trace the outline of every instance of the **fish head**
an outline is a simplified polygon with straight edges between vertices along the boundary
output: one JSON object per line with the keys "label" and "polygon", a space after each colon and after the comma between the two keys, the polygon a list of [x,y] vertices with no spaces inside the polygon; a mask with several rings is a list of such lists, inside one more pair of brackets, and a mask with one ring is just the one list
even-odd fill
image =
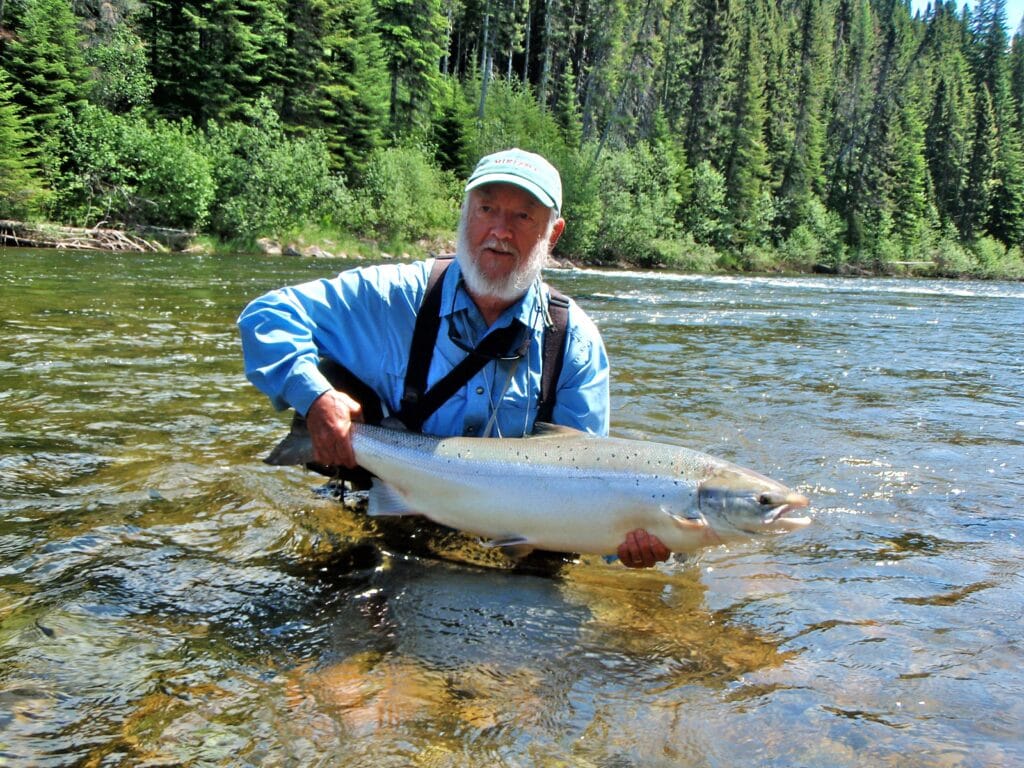
{"label": "fish head", "polygon": [[727,533],[730,529],[747,534],[783,533],[806,526],[811,520],[805,516],[797,516],[793,513],[809,506],[808,498],[778,482],[752,471],[735,466],[728,465],[718,468],[698,486],[698,502],[700,510],[710,525],[719,533]]}

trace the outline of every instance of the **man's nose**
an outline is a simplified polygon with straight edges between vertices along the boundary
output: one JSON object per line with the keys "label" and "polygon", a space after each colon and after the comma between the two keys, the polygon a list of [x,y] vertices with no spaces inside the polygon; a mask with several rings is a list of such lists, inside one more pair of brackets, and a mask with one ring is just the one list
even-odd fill
{"label": "man's nose", "polygon": [[507,240],[511,239],[513,233],[511,215],[507,213],[502,212],[495,215],[491,223],[491,235],[500,240]]}

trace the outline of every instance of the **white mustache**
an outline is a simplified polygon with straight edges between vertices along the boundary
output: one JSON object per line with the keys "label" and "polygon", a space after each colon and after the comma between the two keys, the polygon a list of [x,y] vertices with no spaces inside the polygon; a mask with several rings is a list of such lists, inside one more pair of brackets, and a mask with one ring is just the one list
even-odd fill
{"label": "white mustache", "polygon": [[519,252],[509,243],[505,241],[501,241],[494,238],[490,238],[483,243],[482,247],[491,250],[501,253],[506,253],[514,256],[519,257]]}

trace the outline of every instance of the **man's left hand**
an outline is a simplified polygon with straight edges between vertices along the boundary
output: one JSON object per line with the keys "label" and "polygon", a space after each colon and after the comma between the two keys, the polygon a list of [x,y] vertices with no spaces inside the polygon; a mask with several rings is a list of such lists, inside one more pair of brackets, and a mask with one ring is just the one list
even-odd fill
{"label": "man's left hand", "polygon": [[617,553],[620,560],[627,568],[646,568],[653,567],[656,562],[662,562],[668,559],[671,553],[669,549],[656,537],[649,534],[644,529],[638,529],[627,534],[626,539],[618,548]]}

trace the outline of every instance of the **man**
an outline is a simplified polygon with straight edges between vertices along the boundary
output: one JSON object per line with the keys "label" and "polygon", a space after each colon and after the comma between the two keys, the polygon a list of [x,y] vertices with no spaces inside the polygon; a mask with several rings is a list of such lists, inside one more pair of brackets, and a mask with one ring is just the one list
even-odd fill
{"label": "man", "polygon": [[[487,360],[468,380],[417,425],[427,434],[518,437],[531,433],[539,412],[545,327],[551,325],[551,290],[541,279],[542,266],[564,230],[561,181],[557,170],[540,155],[512,149],[483,157],[468,180],[457,236],[456,257],[439,278],[439,320],[425,381],[429,388],[471,356]],[[317,364],[326,357],[357,378],[385,413],[403,416],[420,397],[410,398],[407,377],[418,315],[428,293],[433,261],[352,269],[335,277],[274,291],[252,302],[239,317],[247,377],[280,409],[291,406],[306,418],[317,462],[326,466],[355,467],[350,425],[363,420],[365,404],[348,392],[334,388]],[[594,324],[574,302],[568,301],[561,369],[553,394],[550,421],[604,436],[608,431],[608,363],[603,343]],[[658,539],[636,530],[619,549],[620,560],[629,567],[650,567],[670,554]]]}

